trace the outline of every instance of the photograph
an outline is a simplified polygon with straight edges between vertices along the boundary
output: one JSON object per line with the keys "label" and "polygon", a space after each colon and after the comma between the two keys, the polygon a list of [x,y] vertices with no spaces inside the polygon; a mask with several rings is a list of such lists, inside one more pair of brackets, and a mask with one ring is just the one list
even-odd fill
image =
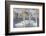
{"label": "photograph", "polygon": [[39,9],[35,9],[27,8],[13,8],[13,27],[16,28],[20,28],[33,27],[38,27],[39,25]]}
{"label": "photograph", "polygon": [[45,27],[44,18],[44,13],[45,15],[44,11],[45,12],[44,8],[45,9],[44,5],[45,7],[45,3],[41,3],[37,2],[39,3],[35,2],[24,2],[14,1],[10,2],[12,1],[6,1],[5,4],[5,34],[8,35],[13,35],[26,34],[31,34],[44,33],[45,32],[44,29],[45,31],[44,25]]}

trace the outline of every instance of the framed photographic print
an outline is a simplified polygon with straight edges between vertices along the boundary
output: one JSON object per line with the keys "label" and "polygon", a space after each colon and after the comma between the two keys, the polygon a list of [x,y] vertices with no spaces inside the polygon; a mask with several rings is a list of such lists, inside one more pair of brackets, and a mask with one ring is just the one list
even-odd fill
{"label": "framed photographic print", "polygon": [[10,35],[21,34],[29,34],[40,33],[44,33],[45,31],[45,17],[44,19],[45,15],[45,3],[35,2],[26,2],[14,1],[5,1],[5,31],[6,35]]}

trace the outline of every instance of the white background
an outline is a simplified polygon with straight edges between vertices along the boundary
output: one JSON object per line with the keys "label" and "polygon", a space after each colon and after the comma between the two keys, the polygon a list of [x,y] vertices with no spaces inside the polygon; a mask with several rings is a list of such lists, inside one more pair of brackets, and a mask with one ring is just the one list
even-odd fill
{"label": "white background", "polygon": [[[24,5],[26,6],[20,5],[10,5],[10,14],[11,12],[10,17],[10,32],[22,32],[23,30],[23,32],[26,31],[36,31],[40,30],[41,32],[42,28],[42,6],[31,6],[27,5],[29,6]],[[39,9],[39,16],[40,14],[39,19],[39,27],[35,27],[25,28],[13,28],[13,8],[33,8],[31,9],[35,8],[33,9]],[[20,24],[21,24],[21,23],[20,22]],[[26,30],[24,30],[24,29],[25,29]]]}
{"label": "white background", "polygon": [[[5,34],[5,0],[0,0],[0,36],[5,36],[4,34]],[[24,35],[24,36],[46,36],[46,30],[44,34],[28,34],[28,35]],[[21,0],[21,1],[29,1],[29,2],[45,2],[46,3],[46,0]],[[23,35],[18,35],[18,36],[23,36]],[[46,10],[45,13],[46,13]],[[46,6],[46,4],[45,5]],[[46,7],[45,8],[46,9]],[[45,26],[46,27],[46,25]],[[20,0],[19,0],[20,1]],[[46,14],[45,15],[46,15]],[[46,17],[45,18],[46,18]],[[46,19],[45,20],[46,20]]]}

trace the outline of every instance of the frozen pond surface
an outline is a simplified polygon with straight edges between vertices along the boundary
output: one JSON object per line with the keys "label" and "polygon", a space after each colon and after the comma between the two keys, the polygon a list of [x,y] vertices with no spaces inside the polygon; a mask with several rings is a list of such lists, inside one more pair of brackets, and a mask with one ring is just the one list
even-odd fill
{"label": "frozen pond surface", "polygon": [[18,21],[17,18],[14,22],[14,28],[18,28],[29,27],[35,27],[39,26],[39,21],[38,23],[39,20],[37,18],[37,22],[36,22],[32,20],[28,21],[30,20],[24,20],[24,21],[19,19]]}
{"label": "frozen pond surface", "polygon": [[31,20],[30,24],[28,20],[24,20],[26,21],[21,21],[21,22],[14,25],[17,27],[32,27],[37,26],[37,23]]}

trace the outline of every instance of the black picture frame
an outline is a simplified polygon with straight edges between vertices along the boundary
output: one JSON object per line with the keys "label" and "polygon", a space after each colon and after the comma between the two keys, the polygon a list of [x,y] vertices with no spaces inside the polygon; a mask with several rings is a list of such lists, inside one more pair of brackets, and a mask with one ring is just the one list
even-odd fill
{"label": "black picture frame", "polygon": [[[20,1],[22,2],[18,1],[5,1],[5,35],[14,35],[25,34],[36,34],[41,33],[45,33],[45,3],[39,2],[24,2]],[[9,32],[9,25],[10,21],[9,23],[10,19],[9,18],[10,12],[8,11],[10,11],[9,7],[10,9],[9,5],[12,4],[19,4],[17,3],[22,4],[27,4],[31,5],[29,4],[38,5],[42,5],[43,6],[42,10],[43,12],[41,13],[43,13],[42,17],[43,15],[42,19],[43,17],[42,25],[43,23],[43,28],[42,26],[43,30],[42,31],[38,31],[26,32],[20,32],[16,33],[18,32],[10,33]]]}

